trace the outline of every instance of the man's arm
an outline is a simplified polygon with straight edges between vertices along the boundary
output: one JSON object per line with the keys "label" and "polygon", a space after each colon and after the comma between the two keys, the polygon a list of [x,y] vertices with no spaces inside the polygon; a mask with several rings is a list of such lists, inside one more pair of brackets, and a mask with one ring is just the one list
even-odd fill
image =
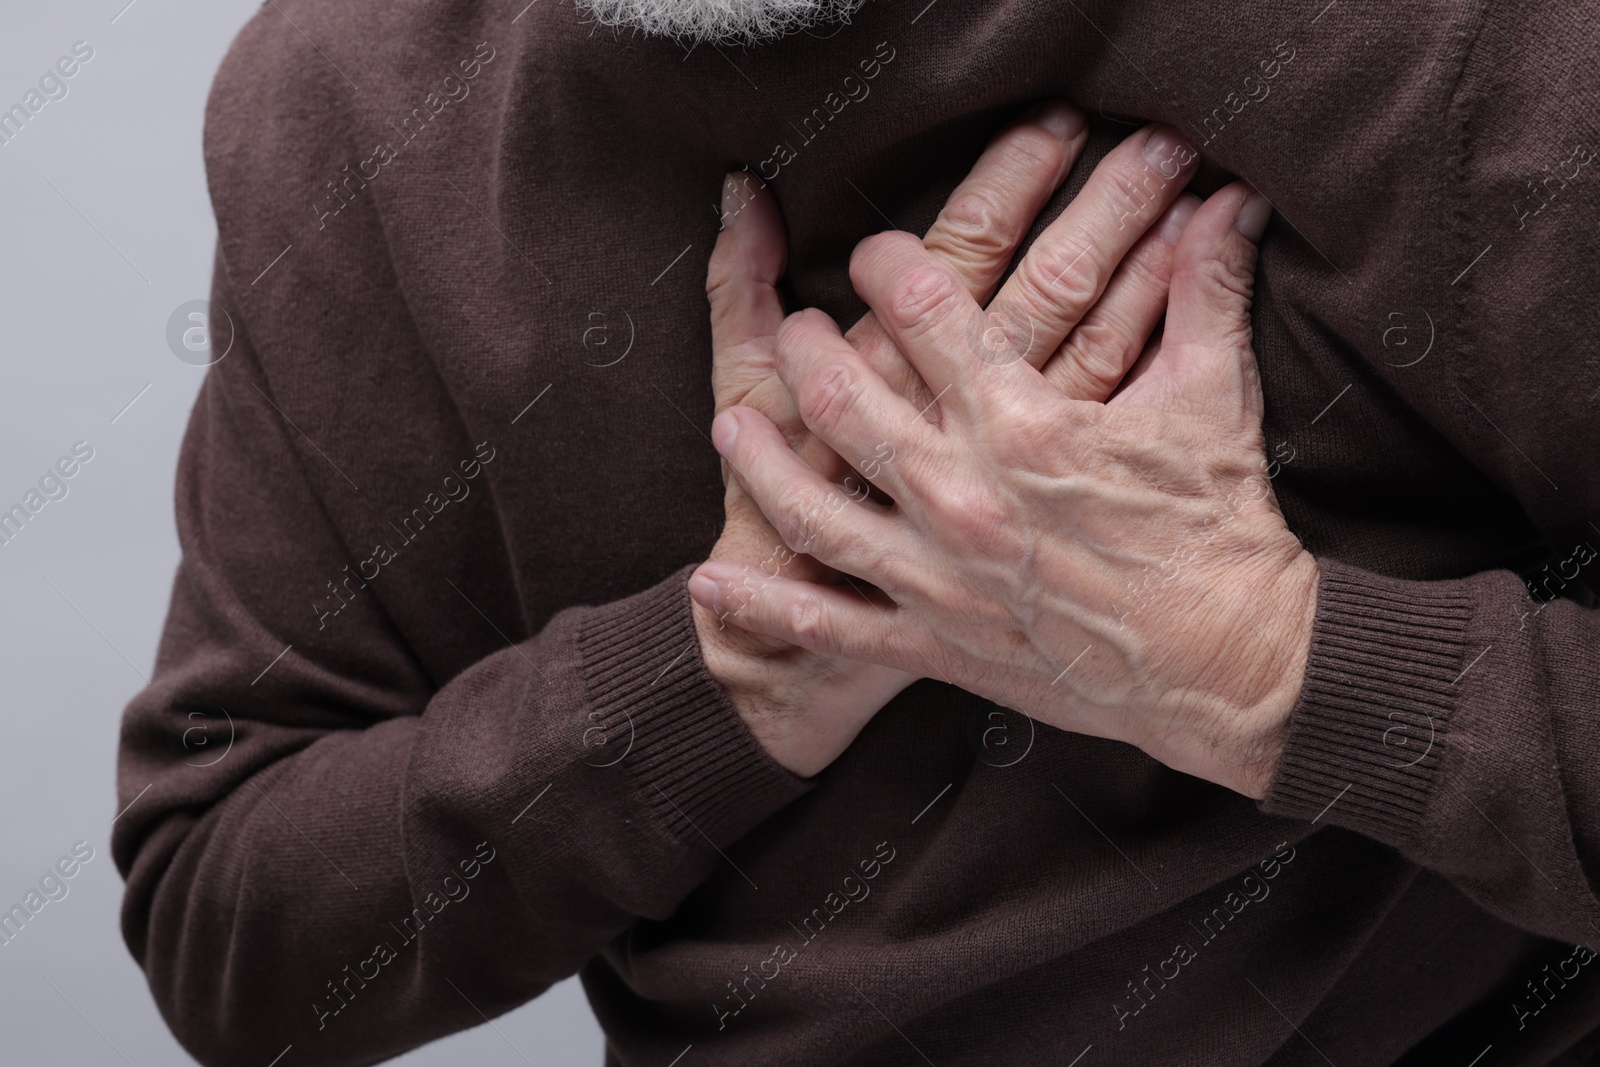
{"label": "man's arm", "polygon": [[[365,562],[387,565],[368,545],[354,552],[331,521],[305,464],[324,462],[289,423],[256,351],[226,264],[219,259],[212,304],[232,316],[233,347],[207,378],[192,415],[178,475],[178,525],[183,554],[152,685],[131,702],[124,718],[113,851],[127,880],[123,931],[174,1034],[203,1063],[235,1063],[244,1052],[293,1045],[304,1063],[372,1063],[515,1007],[567,976],[639,917],[665,919],[719,861],[717,852],[808,787],[770,758],[704,666],[681,572],[625,601],[562,611],[538,633],[466,666],[441,688],[371,592],[358,596]],[[307,606],[301,576],[351,576],[350,603],[319,627]],[[460,574],[462,603],[445,603],[436,625],[481,628],[478,593]],[[451,454],[476,455],[466,439]]]}
{"label": "man's arm", "polygon": [[1568,601],[1535,604],[1518,576],[1502,570],[1453,581],[1407,581],[1324,560],[1305,682],[1264,809],[1271,814],[1345,827],[1391,845],[1421,865],[1443,874],[1485,909],[1525,929],[1570,942],[1600,945],[1600,910],[1592,871],[1600,870],[1600,727],[1595,696],[1600,677],[1600,613]]}
{"label": "man's arm", "polygon": [[[234,349],[210,373],[192,416],[179,473],[178,523],[183,555],[153,684],[132,702],[125,717],[119,774],[124,813],[115,825],[114,852],[128,879],[124,931],[175,1034],[204,1063],[236,1063],[245,1050],[270,1055],[293,1042],[298,1063],[370,1063],[515,1007],[570,973],[638,917],[665,918],[719,861],[717,851],[807,788],[764,754],[695,655],[681,655],[696,639],[681,573],[626,601],[560,612],[541,632],[465,667],[439,690],[369,592],[318,631],[293,576],[340,572],[351,558],[304,473],[309,451],[275,409],[225,264],[219,264],[216,301],[235,316]],[[446,606],[439,625],[474,625],[472,608]]]}
{"label": "man's arm", "polygon": [[1516,504],[1541,534],[1547,562],[1525,582],[1505,569],[1435,581],[1409,580],[1325,559],[1306,680],[1265,811],[1355,829],[1444,874],[1484,908],[1526,929],[1594,947],[1600,939],[1600,615],[1588,590],[1600,587],[1600,424],[1597,420],[1600,233],[1600,143],[1589,120],[1598,99],[1594,79],[1551,79],[1600,45],[1600,29],[1577,7],[1544,8],[1536,19],[1522,5],[1487,5],[1480,10],[1443,122],[1459,141],[1457,165],[1436,172],[1445,186],[1441,202],[1403,203],[1406,215],[1438,221],[1440,249],[1421,259],[1380,256],[1438,323],[1438,337],[1424,362],[1385,351],[1381,377]]}
{"label": "man's arm", "polygon": [[[212,324],[233,329],[232,348],[207,374],[180,457],[176,515],[183,554],[153,681],[124,714],[113,852],[127,880],[123,932],[176,1036],[204,1063],[266,1062],[292,1042],[297,1063],[371,1063],[514,1007],[575,970],[639,917],[663,918],[721,862],[717,852],[808,787],[768,757],[694,652],[696,635],[681,573],[557,613],[522,581],[565,586],[558,604],[582,604],[583,588],[540,558],[518,564],[500,532],[496,504],[540,473],[537,436],[509,437],[500,418],[457,403],[441,352],[482,350],[434,343],[385,226],[410,224],[436,202],[382,214],[397,185],[375,182],[328,219],[329,179],[373,150],[370,104],[270,5],[240,33],[208,102],[205,159],[220,232]],[[390,528],[452,478],[424,509],[441,507],[412,545]],[[418,174],[442,148],[419,140],[400,173]],[[483,69],[474,94],[510,79],[503,62]],[[455,124],[492,121],[476,100]]]}

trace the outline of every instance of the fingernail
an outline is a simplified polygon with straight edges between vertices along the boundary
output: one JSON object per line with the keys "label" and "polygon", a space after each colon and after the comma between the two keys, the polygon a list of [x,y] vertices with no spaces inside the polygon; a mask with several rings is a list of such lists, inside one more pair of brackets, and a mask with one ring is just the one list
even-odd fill
{"label": "fingernail", "polygon": [[1238,213],[1235,224],[1237,230],[1250,241],[1257,242],[1261,239],[1270,217],[1272,208],[1268,200],[1257,191],[1245,200]]}
{"label": "fingernail", "polygon": [[739,425],[736,416],[731,412],[724,412],[715,418],[711,428],[711,435],[715,446],[722,455],[726,457],[731,453],[739,431]]}
{"label": "fingernail", "polygon": [[1176,244],[1185,228],[1198,209],[1201,202],[1196,198],[1186,195],[1178,200],[1167,212],[1159,229],[1159,236],[1169,243]]}
{"label": "fingernail", "polygon": [[721,606],[720,587],[711,579],[700,574],[696,573],[688,580],[687,589],[692,599],[703,607],[715,613],[720,614],[722,610]]}
{"label": "fingernail", "polygon": [[1042,106],[1036,117],[1036,121],[1064,142],[1069,142],[1085,129],[1086,121],[1082,113],[1075,107],[1063,101],[1052,101]]}
{"label": "fingernail", "polygon": [[1170,127],[1158,126],[1150,135],[1144,147],[1144,157],[1149,164],[1157,169],[1162,176],[1169,179],[1176,177],[1182,169],[1196,158],[1197,153],[1183,136]]}

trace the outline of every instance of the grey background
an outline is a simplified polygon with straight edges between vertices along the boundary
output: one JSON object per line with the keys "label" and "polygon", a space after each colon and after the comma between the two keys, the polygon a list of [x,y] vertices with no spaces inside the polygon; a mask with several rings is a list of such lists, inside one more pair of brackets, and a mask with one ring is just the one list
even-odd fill
{"label": "grey background", "polygon": [[[202,117],[208,86],[232,37],[257,8],[255,0],[114,0],[68,3],[8,4],[0,19],[0,107],[16,103],[75,41],[87,40],[96,54],[0,153],[0,334],[0,507],[10,508],[76,440],[90,442],[96,455],[0,554],[0,690],[6,726],[0,736],[0,911],[19,901],[51,864],[82,839],[95,856],[11,943],[0,946],[0,1059],[10,1064],[191,1064],[167,1030],[119,933],[121,882],[108,851],[120,710],[149,674],[178,556],[172,509],[174,465],[187,414],[204,372],[175,358],[166,342],[167,319],[178,305],[208,295],[215,234],[201,158]],[[602,1038],[575,979],[504,1018],[393,1061],[404,1064],[600,1064]],[[260,1049],[260,1067],[283,1050]]]}

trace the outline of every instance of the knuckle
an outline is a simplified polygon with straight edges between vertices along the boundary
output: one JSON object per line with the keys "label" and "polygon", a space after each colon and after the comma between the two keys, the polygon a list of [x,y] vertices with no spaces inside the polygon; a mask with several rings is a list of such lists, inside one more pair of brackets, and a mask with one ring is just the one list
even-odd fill
{"label": "knuckle", "polygon": [[1208,307],[1208,316],[1214,334],[1209,338],[1213,343],[1248,344],[1251,333],[1250,309],[1252,304],[1254,283],[1253,260],[1243,255],[1226,253],[1199,258],[1187,271]]}
{"label": "knuckle", "polygon": [[831,362],[808,373],[800,384],[796,401],[804,422],[815,431],[825,435],[839,428],[855,405],[859,392],[859,384],[852,370],[841,363]]}
{"label": "knuckle", "polygon": [[[1074,384],[1081,383],[1096,391],[1102,396],[1111,391],[1120,383],[1130,342],[1127,330],[1107,317],[1097,317],[1081,323],[1074,329],[1057,358],[1063,360],[1074,376]],[[1084,395],[1076,399],[1091,399]]]}
{"label": "knuckle", "polygon": [[944,208],[927,245],[929,249],[961,264],[993,267],[1011,251],[1010,222],[1007,212],[991,200],[987,192],[974,190],[954,197]]}
{"label": "knuckle", "polygon": [[1098,298],[1100,289],[1099,265],[1090,248],[1076,249],[1068,245],[1053,244],[1025,258],[1025,278],[1048,307],[1074,321],[1080,320]]}
{"label": "knuckle", "polygon": [[969,545],[989,547],[1007,526],[1005,512],[991,494],[978,486],[947,486],[936,499],[939,522],[961,541]]}
{"label": "knuckle", "polygon": [[802,592],[795,595],[785,609],[785,619],[786,629],[796,644],[808,648],[816,648],[821,644],[824,634],[824,617],[822,601],[815,593]]}
{"label": "knuckle", "polygon": [[824,512],[815,489],[803,478],[796,477],[784,484],[780,490],[781,506],[778,517],[779,535],[789,548],[797,552],[808,552],[821,533],[821,518]]}
{"label": "knuckle", "polygon": [[909,270],[892,284],[884,311],[894,328],[910,331],[939,320],[952,308],[959,293],[954,279],[946,272],[929,264]]}
{"label": "knuckle", "polygon": [[1243,250],[1231,242],[1220,255],[1202,259],[1198,265],[1201,275],[1213,288],[1222,289],[1241,300],[1248,301],[1253,293],[1255,257],[1254,250]]}
{"label": "knuckle", "polygon": [[1232,295],[1248,300],[1253,292],[1254,274],[1258,256],[1256,248],[1236,233],[1222,240],[1220,246],[1208,249],[1179,246],[1174,255],[1172,273],[1175,278],[1180,274],[1196,279],[1206,291],[1214,293],[1223,290]]}

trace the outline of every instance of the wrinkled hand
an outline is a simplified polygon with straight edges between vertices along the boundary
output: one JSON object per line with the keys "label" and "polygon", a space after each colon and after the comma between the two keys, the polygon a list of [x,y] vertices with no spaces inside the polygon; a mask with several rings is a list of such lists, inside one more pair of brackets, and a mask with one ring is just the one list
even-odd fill
{"label": "wrinkled hand", "polygon": [[[1077,198],[1034,244],[997,297],[995,290],[1038,212],[1065,178],[1087,139],[1083,116],[1062,101],[1035,108],[997,136],[921,242],[904,233],[889,236],[942,263],[972,301],[990,301],[977,355],[986,362],[1044,367],[1047,378],[1066,394],[1104,400],[1136,357],[1166,307],[1166,280],[1177,237],[1199,202],[1179,195],[1194,171],[1195,152],[1169,128],[1151,127],[1129,138],[1102,161]],[[765,415],[803,464],[853,499],[866,499],[869,477],[894,456],[887,440],[844,459],[807,429],[777,373],[777,334],[785,315],[775,287],[785,268],[786,242],[776,202],[745,175],[731,175],[724,189],[724,226],[707,272],[714,338],[713,387],[719,413],[737,405]],[[695,612],[704,661],[756,736],[777,761],[798,774],[812,775],[838,756],[875,712],[920,673],[809,649],[728,624],[728,608],[712,611],[701,597]],[[779,578],[839,585],[840,593],[866,603],[858,584],[781,541],[738,480],[728,480],[725,504],[727,523],[711,558],[741,564],[739,596]],[[863,360],[902,398],[937,419],[932,394],[875,314],[867,314],[847,335]]]}
{"label": "wrinkled hand", "polygon": [[1133,743],[1168,765],[1254,796],[1263,795],[1304,675],[1318,568],[1280,517],[1268,478],[1249,318],[1256,247],[1268,215],[1266,200],[1239,182],[1208,199],[1184,229],[1173,262],[1164,336],[1150,346],[1113,397],[1127,362],[1098,376],[1100,396],[1066,395],[1029,361],[983,359],[987,319],[961,278],[936,256],[898,235],[864,241],[852,259],[852,279],[895,345],[937,398],[938,416],[918,410],[821,311],[801,311],[777,332],[777,368],[809,430],[843,457],[871,456],[886,441],[895,458],[866,473],[892,503],[853,499],[796,455],[768,415],[744,406],[723,411],[712,428],[718,449],[789,546],[874,587],[867,592],[786,575],[751,586],[738,563],[707,562],[690,583],[696,600],[743,628],[823,653],[941,678],[1061,728]]}

